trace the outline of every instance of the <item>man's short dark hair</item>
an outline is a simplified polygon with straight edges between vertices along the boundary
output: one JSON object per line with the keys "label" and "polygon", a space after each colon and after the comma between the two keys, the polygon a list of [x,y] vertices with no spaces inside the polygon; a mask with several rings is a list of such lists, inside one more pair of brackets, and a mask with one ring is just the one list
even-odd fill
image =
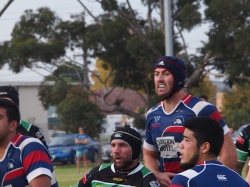
{"label": "man's short dark hair", "polygon": [[224,133],[223,129],[217,121],[209,117],[195,117],[188,120],[184,123],[184,127],[194,132],[194,137],[195,137],[197,141],[197,147],[199,148],[203,143],[208,142],[210,143],[210,148],[209,153],[214,155],[217,156],[219,155],[221,149],[224,142]]}
{"label": "man's short dark hair", "polygon": [[208,101],[208,97],[206,95],[202,95],[198,98],[205,99],[203,100]]}

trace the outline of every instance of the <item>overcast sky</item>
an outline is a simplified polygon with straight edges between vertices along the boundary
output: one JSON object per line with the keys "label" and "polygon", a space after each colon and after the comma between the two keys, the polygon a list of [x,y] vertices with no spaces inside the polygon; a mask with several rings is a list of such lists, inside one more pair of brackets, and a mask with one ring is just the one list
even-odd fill
{"label": "overcast sky", "polygon": [[[0,42],[10,40],[12,30],[16,22],[19,21],[20,17],[24,12],[25,10],[30,9],[34,11],[41,7],[48,7],[52,10],[58,14],[58,16],[65,20],[68,20],[72,14],[77,14],[84,10],[80,4],[79,4],[77,0],[15,0],[8,8],[0,18],[0,25],[1,31],[0,38]],[[17,75],[10,71],[8,71],[8,67],[6,65],[0,72],[0,81],[42,81],[44,75],[47,75],[48,73],[44,71],[39,71],[40,74],[32,70],[26,69]],[[201,27],[203,28],[198,28],[190,33],[186,33],[185,37],[189,46],[189,51],[194,51],[197,47],[201,45],[201,41],[206,39],[205,35],[206,27]],[[98,3],[95,3],[95,0],[82,0],[87,7],[91,10],[94,15],[98,15],[102,10]],[[131,0],[132,7],[134,7],[137,11],[140,6],[140,0]],[[1,10],[8,1],[9,0],[3,0],[0,2]],[[139,12],[139,13],[146,16],[142,7]],[[87,20],[88,18],[91,22],[91,18],[87,16]],[[121,0],[119,1],[125,1]]]}

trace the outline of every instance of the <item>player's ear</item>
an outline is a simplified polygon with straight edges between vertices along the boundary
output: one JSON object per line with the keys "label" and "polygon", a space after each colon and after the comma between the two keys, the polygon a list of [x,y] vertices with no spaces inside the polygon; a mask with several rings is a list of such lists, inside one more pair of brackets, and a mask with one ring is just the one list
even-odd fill
{"label": "player's ear", "polygon": [[204,153],[204,154],[208,152],[209,152],[210,148],[210,143],[208,142],[206,142],[202,144],[201,147],[202,153]]}
{"label": "player's ear", "polygon": [[19,123],[15,120],[14,120],[10,122],[10,131],[13,131],[11,132],[15,131],[16,131],[16,130],[19,125]]}

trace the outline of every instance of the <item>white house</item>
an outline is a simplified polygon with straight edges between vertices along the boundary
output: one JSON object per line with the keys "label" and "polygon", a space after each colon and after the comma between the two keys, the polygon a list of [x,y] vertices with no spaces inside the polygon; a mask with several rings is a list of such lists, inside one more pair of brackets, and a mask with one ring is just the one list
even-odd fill
{"label": "white house", "polygon": [[9,82],[1,81],[0,84],[1,86],[6,85],[10,85],[14,87],[18,90],[19,94],[19,104],[21,116],[21,120],[22,119],[31,123],[39,127],[44,135],[46,140],[49,140],[48,129],[48,114],[47,110],[44,109],[38,97],[38,88],[40,84],[40,82],[19,82],[17,81],[13,82]]}
{"label": "white house", "polygon": [[134,118],[132,118],[126,115],[122,114],[109,114],[111,115],[107,115],[105,119],[105,123],[103,125],[104,130],[103,134],[105,134],[109,136],[112,134],[113,134],[114,130],[116,130],[116,127],[124,126],[126,124],[131,126],[132,128],[133,126],[133,122]]}

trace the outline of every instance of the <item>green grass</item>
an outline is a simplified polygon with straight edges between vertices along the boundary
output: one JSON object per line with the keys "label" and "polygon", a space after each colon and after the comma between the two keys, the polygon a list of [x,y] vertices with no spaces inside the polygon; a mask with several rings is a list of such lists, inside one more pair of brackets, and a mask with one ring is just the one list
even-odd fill
{"label": "green grass", "polygon": [[[59,186],[60,187],[68,187],[72,186],[78,182],[83,176],[83,174],[79,174],[77,172],[76,165],[54,165],[54,168],[56,175]],[[93,166],[99,165],[97,164],[94,165],[90,164],[89,167],[90,170]],[[83,173],[83,168],[82,166],[81,171]]]}

